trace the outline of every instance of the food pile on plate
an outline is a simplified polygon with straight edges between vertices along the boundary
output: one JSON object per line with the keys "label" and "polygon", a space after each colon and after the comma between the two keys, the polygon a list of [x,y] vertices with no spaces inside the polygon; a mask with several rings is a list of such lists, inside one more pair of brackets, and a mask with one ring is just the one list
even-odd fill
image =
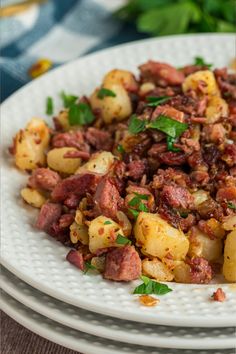
{"label": "food pile on plate", "polygon": [[[131,281],[143,275],[144,285],[155,288],[155,283],[148,280],[189,283],[209,283],[215,275],[222,273],[228,282],[236,282],[236,75],[228,73],[225,68],[212,71],[202,58],[197,58],[195,63],[178,69],[166,63],[149,61],[139,67],[139,77],[135,77],[131,72],[117,69],[106,74],[100,86],[88,97],[61,93],[64,107],[53,119],[54,127],[49,127],[42,119],[34,118],[16,134],[11,150],[18,168],[29,173],[27,186],[20,191],[25,202],[40,209],[36,227],[71,248],[67,256],[67,260],[83,271],[97,271],[103,274],[104,278],[116,281]],[[47,97],[47,114],[53,114],[53,99]]]}

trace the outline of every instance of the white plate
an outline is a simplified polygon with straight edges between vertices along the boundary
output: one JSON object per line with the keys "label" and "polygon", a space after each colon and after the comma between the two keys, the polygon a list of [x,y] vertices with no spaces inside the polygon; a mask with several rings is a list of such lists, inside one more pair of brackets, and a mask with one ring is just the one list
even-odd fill
{"label": "white plate", "polygon": [[97,336],[113,340],[145,346],[149,346],[165,348],[200,349],[224,349],[236,347],[236,342],[235,327],[211,329],[213,328],[181,328],[152,325],[144,325],[140,323],[122,320],[104,316],[75,307],[59,301],[41,293],[20,280],[5,269],[2,269],[1,276],[2,274],[1,288],[8,294],[31,309],[55,321],[74,329]]}
{"label": "white plate", "polygon": [[148,347],[143,347],[136,345],[125,344],[117,341],[112,341],[87,334],[69,328],[61,325],[33,311],[9,296],[6,293],[2,292],[0,303],[2,310],[7,314],[25,327],[37,334],[45,338],[70,349],[89,354],[167,354],[235,354],[235,349],[203,350],[163,349]]}
{"label": "white plate", "polygon": [[[19,197],[19,190],[26,182],[26,176],[15,169],[7,154],[7,148],[10,144],[12,136],[33,116],[44,116],[46,96],[58,97],[58,93],[62,90],[72,93],[90,93],[101,81],[102,76],[110,69],[117,67],[137,71],[137,66],[150,58],[173,63],[176,67],[192,62],[194,56],[203,56],[208,62],[212,62],[218,67],[227,65],[234,55],[235,43],[235,35],[188,35],[146,40],[110,49],[81,58],[57,69],[29,84],[3,103],[1,118],[2,127],[1,132],[1,143],[4,154],[1,175],[2,240],[1,244],[2,262],[6,268],[34,287],[52,296],[71,304],[104,314],[137,321],[176,326],[195,326],[216,327],[233,326],[236,322],[236,318],[232,314],[236,314],[236,296],[235,287],[231,285],[223,285],[227,295],[227,301],[223,303],[211,302],[210,297],[217,286],[209,285],[170,284],[174,291],[162,297],[160,305],[154,308],[146,308],[139,305],[136,299],[131,293],[138,282],[123,284],[103,280],[100,276],[84,275],[65,260],[65,256],[68,250],[44,233],[36,230],[32,227],[36,214],[30,207],[26,207]],[[56,106],[59,108],[59,98]]]}

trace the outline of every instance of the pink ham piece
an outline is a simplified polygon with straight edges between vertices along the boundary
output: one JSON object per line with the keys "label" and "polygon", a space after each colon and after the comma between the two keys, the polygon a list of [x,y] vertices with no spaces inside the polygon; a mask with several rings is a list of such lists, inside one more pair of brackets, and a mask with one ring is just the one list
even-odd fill
{"label": "pink ham piece", "polygon": [[72,264],[76,267],[83,271],[85,270],[85,265],[82,252],[75,250],[71,249],[73,250],[70,250],[66,257],[66,260]]}
{"label": "pink ham piece", "polygon": [[133,246],[124,246],[126,247],[116,248],[107,253],[106,257],[105,266],[105,270],[103,275],[105,279],[108,279],[116,281],[131,281],[139,278],[141,274],[141,260],[137,252]]}
{"label": "pink ham piece", "polygon": [[53,224],[58,221],[61,215],[62,209],[62,208],[61,204],[47,202],[42,206],[36,223],[36,227],[41,230],[46,231],[48,231],[52,225]]}
{"label": "pink ham piece", "polygon": [[113,141],[112,140],[111,135],[108,131],[104,131],[90,126],[85,134],[86,141],[91,145],[97,149],[95,150],[111,151],[113,145]]}
{"label": "pink ham piece", "polygon": [[58,173],[47,168],[38,168],[33,171],[33,172],[28,181],[28,186],[32,188],[39,189],[47,190],[48,191],[52,191],[57,184],[58,184],[61,179]]}
{"label": "pink ham piece", "polygon": [[96,190],[94,198],[96,212],[110,218],[115,219],[120,201],[120,195],[116,187],[112,182],[113,181],[109,178],[103,178],[99,183]]}
{"label": "pink ham piece", "polygon": [[148,62],[140,66],[139,68],[141,72],[141,78],[145,81],[153,82],[158,85],[165,87],[169,85],[181,85],[185,78],[183,73],[172,66],[168,64],[149,60]]}
{"label": "pink ham piece", "polygon": [[52,192],[52,199],[55,201],[63,201],[72,195],[77,195],[75,196],[81,197],[87,193],[94,193],[96,189],[97,185],[101,178],[101,176],[97,174],[91,173],[87,173],[79,175],[81,174],[71,176],[63,180],[59,183],[57,185]]}

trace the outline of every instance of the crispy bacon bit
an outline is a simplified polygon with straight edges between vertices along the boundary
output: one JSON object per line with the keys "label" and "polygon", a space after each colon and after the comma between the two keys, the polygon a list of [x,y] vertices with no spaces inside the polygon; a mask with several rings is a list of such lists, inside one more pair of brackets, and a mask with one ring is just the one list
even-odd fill
{"label": "crispy bacon bit", "polygon": [[190,274],[191,282],[195,284],[199,284],[204,283],[206,284],[209,283],[212,278],[212,269],[207,260],[203,258],[199,257],[195,257],[187,261],[187,262],[190,266]]}
{"label": "crispy bacon bit", "polygon": [[85,138],[87,142],[98,150],[102,150],[109,151],[112,149],[113,143],[111,136],[111,135],[108,131],[104,131],[90,126],[85,134]]}
{"label": "crispy bacon bit", "polygon": [[226,300],[226,295],[224,291],[223,292],[222,288],[218,288],[216,291],[216,292],[213,293],[212,297],[214,301],[223,302]]}
{"label": "crispy bacon bit", "polygon": [[169,64],[152,61],[151,60],[146,63],[140,66],[139,68],[141,72],[141,79],[144,81],[153,82],[158,85],[164,87],[168,86],[169,85],[180,85],[184,81],[184,77],[183,73],[179,71],[175,68]]}
{"label": "crispy bacon bit", "polygon": [[142,295],[140,296],[139,297],[139,302],[144,306],[151,307],[155,306],[160,303],[160,300],[149,295]]}

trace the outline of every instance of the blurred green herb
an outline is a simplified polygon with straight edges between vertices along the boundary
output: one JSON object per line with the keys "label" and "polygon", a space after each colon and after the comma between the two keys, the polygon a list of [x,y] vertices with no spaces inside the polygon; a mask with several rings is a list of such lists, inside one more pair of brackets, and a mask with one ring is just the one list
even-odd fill
{"label": "blurred green herb", "polygon": [[76,104],[75,103],[70,106],[68,116],[69,114],[69,121],[70,125],[83,125],[87,124],[92,123],[95,118],[93,113],[89,105],[85,103],[82,103]]}
{"label": "blurred green herb", "polygon": [[52,97],[47,97],[46,102],[46,114],[48,115],[52,115],[54,110],[54,106]]}
{"label": "blurred green herb", "polygon": [[150,103],[147,103],[147,106],[153,107],[157,107],[159,105],[168,101],[171,97],[167,96],[153,97],[155,96],[149,96],[148,95],[147,100]]}
{"label": "blurred green herb", "polygon": [[208,32],[236,32],[236,11],[235,0],[129,0],[126,5],[120,8],[115,14],[118,18],[126,21],[135,23],[138,31],[147,33],[153,36],[185,33]]}
{"label": "blurred green herb", "polygon": [[102,99],[106,97],[116,97],[116,94],[111,90],[104,88],[102,88],[98,91],[97,96],[100,99]]}
{"label": "blurred green herb", "polygon": [[118,234],[116,239],[116,243],[119,244],[125,245],[130,244],[131,244],[131,240],[130,240],[126,237],[120,234]]}
{"label": "blurred green herb", "polygon": [[209,68],[209,69],[211,68],[213,64],[207,64],[203,58],[201,57],[195,57],[194,60],[194,65],[205,66]]}
{"label": "blurred green herb", "polygon": [[143,282],[143,283],[135,288],[133,294],[147,294],[164,295],[173,290],[170,288],[165,284],[164,284],[151,280],[149,277],[145,276],[141,276],[140,278]]}
{"label": "blurred green herb", "polygon": [[77,101],[78,98],[79,97],[71,94],[66,94],[63,90],[60,94],[60,96],[63,102],[63,106],[66,108],[69,108],[71,106]]}
{"label": "blurred green herb", "polygon": [[228,208],[235,210],[236,210],[236,204],[231,203],[233,202],[228,202],[227,207],[228,205]]}

